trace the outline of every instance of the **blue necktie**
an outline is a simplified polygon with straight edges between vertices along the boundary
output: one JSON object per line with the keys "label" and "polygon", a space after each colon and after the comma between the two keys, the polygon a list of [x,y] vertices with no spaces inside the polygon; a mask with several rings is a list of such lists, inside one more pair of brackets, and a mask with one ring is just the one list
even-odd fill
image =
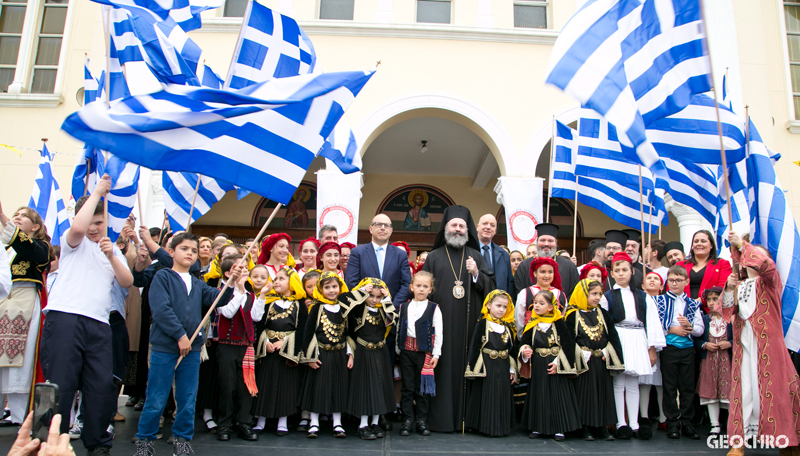
{"label": "blue necktie", "polygon": [[491,260],[490,246],[486,245],[482,247],[483,252],[483,256],[491,272],[492,270],[493,272],[492,258]]}
{"label": "blue necktie", "polygon": [[376,250],[377,263],[378,263],[380,277],[382,278],[384,265],[384,247],[378,247]]}

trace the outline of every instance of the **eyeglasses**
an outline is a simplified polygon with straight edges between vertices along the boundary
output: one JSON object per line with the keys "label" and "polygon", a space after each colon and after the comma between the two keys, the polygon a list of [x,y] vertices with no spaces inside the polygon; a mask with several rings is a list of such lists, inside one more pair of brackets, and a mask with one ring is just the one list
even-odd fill
{"label": "eyeglasses", "polygon": [[615,252],[622,251],[622,248],[617,246],[607,246],[606,248],[605,246],[605,250]]}
{"label": "eyeglasses", "polygon": [[374,222],[370,225],[379,228],[383,228],[387,229],[392,228],[392,225],[389,223]]}
{"label": "eyeglasses", "polygon": [[685,280],[682,278],[678,279],[668,279],[667,282],[673,284],[678,284],[683,282]]}

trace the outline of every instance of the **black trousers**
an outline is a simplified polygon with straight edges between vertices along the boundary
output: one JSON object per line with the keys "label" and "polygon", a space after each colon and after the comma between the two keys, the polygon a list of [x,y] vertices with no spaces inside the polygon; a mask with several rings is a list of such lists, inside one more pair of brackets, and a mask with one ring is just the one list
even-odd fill
{"label": "black trousers", "polygon": [[[99,446],[112,447],[112,436],[106,432],[111,414],[116,406],[116,389],[113,382],[112,369],[112,333],[110,325],[84,316],[56,311],[51,311],[46,314],[40,348],[40,356],[44,379],[59,386],[59,403],[58,412],[63,417],[69,417],[73,399],[77,390],[82,391],[85,410],[83,417],[84,426],[81,436],[84,445],[88,450]],[[61,432],[66,433],[69,429],[69,419],[62,419]]]}
{"label": "black trousers", "polygon": [[234,418],[241,424],[250,425],[252,419],[251,412],[253,398],[250,394],[244,381],[242,363],[246,352],[247,346],[232,345],[221,343],[217,344],[217,360],[219,368],[218,374],[220,393],[218,413],[219,417],[218,426],[223,427],[230,427]]}
{"label": "black trousers", "polygon": [[[401,394],[401,408],[407,420],[425,421],[427,417],[429,402],[429,396],[419,394],[421,387],[421,372],[424,364],[426,353],[410,351],[402,349],[398,356],[399,360],[399,365],[402,379]],[[414,405],[416,401],[416,412]]]}
{"label": "black trousers", "polygon": [[[674,429],[681,423],[686,424],[690,423],[695,413],[693,405],[695,393],[695,348],[691,347],[681,349],[668,344],[660,353],[662,381],[664,393],[663,398],[663,405],[664,413],[667,418],[667,427]],[[680,394],[680,408],[678,404],[678,394]]]}
{"label": "black trousers", "polygon": [[109,323],[112,333],[112,372],[116,386],[120,384],[125,376],[129,359],[129,337],[125,319],[118,311],[111,311],[109,318]]}

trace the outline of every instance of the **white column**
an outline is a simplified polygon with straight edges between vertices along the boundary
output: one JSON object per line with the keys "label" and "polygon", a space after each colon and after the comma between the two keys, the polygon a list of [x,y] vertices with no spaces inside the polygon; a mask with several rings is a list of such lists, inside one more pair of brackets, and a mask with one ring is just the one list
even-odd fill
{"label": "white column", "polygon": [[673,200],[671,196],[667,194],[664,199],[666,209],[674,215],[678,221],[680,233],[680,241],[683,245],[687,255],[691,249],[693,234],[700,230],[705,229],[714,232],[713,226],[701,216],[699,212],[688,206]]}
{"label": "white column", "polygon": [[[163,222],[165,208],[162,183],[162,171],[153,171],[146,168],[141,168],[140,172],[139,191],[143,208],[144,225],[148,227],[161,227]],[[134,206],[134,213],[138,218],[138,208]]]}
{"label": "white column", "polygon": [[477,8],[478,12],[476,22],[477,27],[485,27],[489,28],[494,27],[494,20],[492,14],[492,0],[478,0]]}
{"label": "white column", "polygon": [[392,6],[392,0],[378,0],[377,6],[377,10],[374,17],[375,22],[380,23],[391,23],[395,20],[393,19]]}
{"label": "white column", "polygon": [[333,163],[327,160],[326,168],[317,172],[317,219],[316,228],[318,237],[320,227],[325,224],[332,225],[337,228],[339,242],[350,242],[358,245],[358,227],[361,192],[363,185],[363,174],[359,172],[346,175],[339,171]]}

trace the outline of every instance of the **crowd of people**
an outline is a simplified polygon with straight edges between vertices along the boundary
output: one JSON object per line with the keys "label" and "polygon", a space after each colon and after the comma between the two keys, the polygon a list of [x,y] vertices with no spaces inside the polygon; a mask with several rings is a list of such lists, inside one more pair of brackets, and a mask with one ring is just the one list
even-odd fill
{"label": "crowd of people", "polygon": [[[494,243],[498,222],[488,213],[475,223],[467,207],[447,207],[431,251],[415,255],[404,241],[392,242],[392,220],[382,213],[369,224],[370,242],[359,246],[339,242],[336,227],[322,226],[318,237],[301,240],[294,258],[289,234],[279,233],[238,245],[222,232],[212,238],[139,226],[132,217],[115,243],[105,237],[102,199],[111,187],[103,178],[93,193],[77,201],[75,219],[57,247],[52,247],[41,217],[30,208],[19,208],[10,218],[0,213],[0,311],[0,393],[6,396],[7,414],[0,426],[24,426],[14,454],[33,454],[26,415],[32,384],[43,380],[59,385],[59,432],[81,440],[90,455],[110,454],[115,422],[126,418],[116,410],[120,393],[128,396],[126,405],[140,411],[135,456],[151,456],[168,420],[174,456],[193,454],[191,443],[197,427],[221,440],[257,441],[267,431],[281,437],[296,431],[316,439],[327,421],[337,439],[346,437],[343,416],[358,421],[357,438],[381,439],[399,423],[399,435],[470,431],[500,438],[523,426],[530,438],[602,440],[649,439],[658,428],[670,439],[697,438],[707,416],[710,435],[728,434],[732,454],[744,454],[743,438],[783,436],[786,454],[800,455],[800,384],[794,355],[784,346],[781,316],[781,282],[768,251],[730,233],[732,263],[719,257],[712,232],[697,231],[687,253],[681,243],[654,240],[645,245],[638,230],[611,230],[589,244],[587,265],[558,248],[558,226],[539,223],[536,242],[522,253]],[[72,447],[57,438],[51,442],[52,454],[72,454]]]}

